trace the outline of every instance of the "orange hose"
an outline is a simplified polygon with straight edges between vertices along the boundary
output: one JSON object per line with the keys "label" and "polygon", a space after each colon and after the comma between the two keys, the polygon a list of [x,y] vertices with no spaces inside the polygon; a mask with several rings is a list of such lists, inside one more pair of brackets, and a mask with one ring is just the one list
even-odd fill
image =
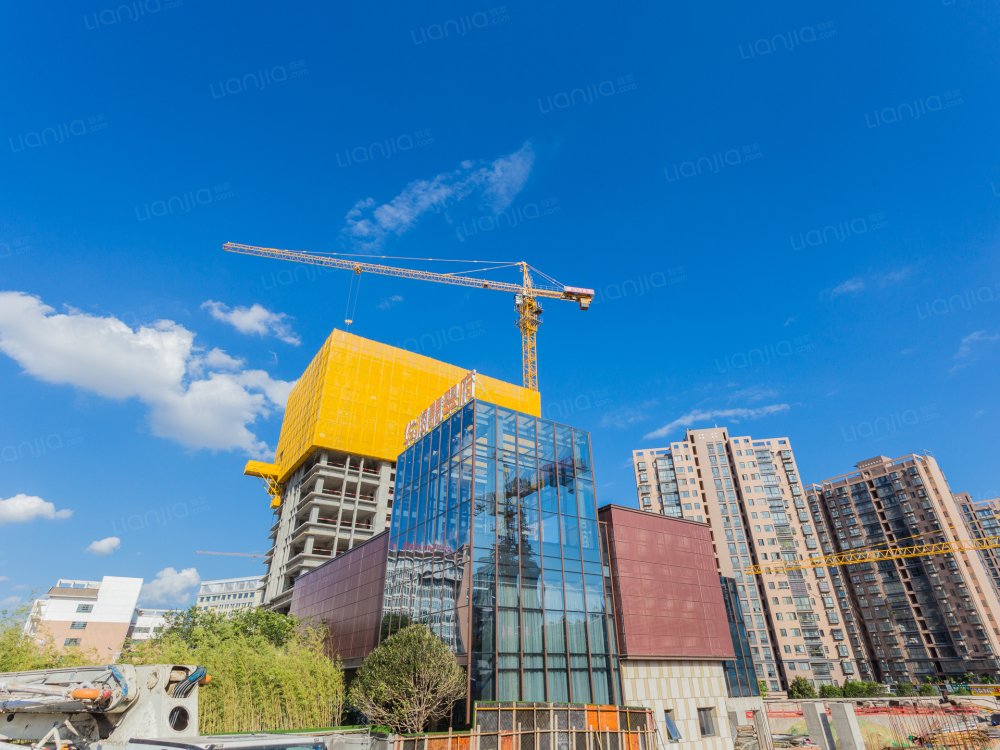
{"label": "orange hose", "polygon": [[80,700],[95,700],[99,698],[102,692],[99,689],[78,688],[72,691],[71,696],[72,698]]}
{"label": "orange hose", "polygon": [[199,686],[204,686],[211,682],[212,678],[208,675],[207,674],[198,682]]}

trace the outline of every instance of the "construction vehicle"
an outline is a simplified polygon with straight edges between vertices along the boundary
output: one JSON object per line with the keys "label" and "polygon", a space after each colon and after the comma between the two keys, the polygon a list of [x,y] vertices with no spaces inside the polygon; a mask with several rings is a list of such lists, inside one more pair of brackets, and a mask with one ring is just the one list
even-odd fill
{"label": "construction vehicle", "polygon": [[[457,274],[444,274],[389,266],[335,257],[331,254],[318,254],[229,243],[224,243],[224,251],[355,271],[356,275],[365,272],[477,288],[490,289],[513,293],[518,316],[517,324],[522,336],[523,387],[538,391],[536,335],[544,311],[538,302],[539,298],[555,299],[578,302],[581,310],[588,310],[595,295],[594,289],[565,286],[525,262],[505,263],[498,267],[519,266],[523,276],[523,284],[516,284],[468,277]],[[534,283],[532,270],[552,283],[556,286],[539,285]]]}
{"label": "construction vehicle", "polygon": [[198,686],[209,679],[202,667],[164,665],[144,666],[114,665],[30,671],[0,674],[0,749],[11,750],[24,747],[10,744],[11,740],[31,742],[33,747],[41,748],[51,745],[57,750],[65,747],[96,748],[103,746],[125,746],[134,738],[174,737],[184,741],[197,736],[198,703],[197,696]]}
{"label": "construction vehicle", "polygon": [[388,747],[388,741],[376,738],[366,731],[315,731],[288,733],[265,733],[203,736],[198,734],[198,689],[210,680],[203,667],[191,665],[162,665],[139,666],[120,664],[56,669],[0,674],[0,750],[114,750],[175,750],[236,750],[243,747],[258,750],[371,750],[376,744]]}

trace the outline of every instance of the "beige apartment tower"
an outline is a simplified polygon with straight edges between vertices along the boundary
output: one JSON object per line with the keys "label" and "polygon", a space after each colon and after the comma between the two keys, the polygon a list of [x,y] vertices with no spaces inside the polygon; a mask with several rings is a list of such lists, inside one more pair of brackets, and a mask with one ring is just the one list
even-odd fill
{"label": "beige apartment tower", "polygon": [[[996,498],[976,501],[967,493],[958,493],[953,496],[962,512],[967,531],[972,538],[987,538],[1000,536],[1000,499]],[[1000,550],[994,549],[983,549],[978,553],[990,576],[994,590],[1000,594]]]}
{"label": "beige apartment tower", "polygon": [[783,692],[798,675],[817,685],[838,685],[859,675],[856,661],[849,648],[841,611],[834,597],[826,568],[748,577],[743,572],[746,566],[780,560],[793,561],[820,554],[816,527],[806,508],[806,501],[789,438],[761,438],[731,435],[726,427],[687,431],[684,439],[666,446],[632,451],[640,509],[709,523],[712,531],[718,573],[735,579],[757,673],[773,694]]}

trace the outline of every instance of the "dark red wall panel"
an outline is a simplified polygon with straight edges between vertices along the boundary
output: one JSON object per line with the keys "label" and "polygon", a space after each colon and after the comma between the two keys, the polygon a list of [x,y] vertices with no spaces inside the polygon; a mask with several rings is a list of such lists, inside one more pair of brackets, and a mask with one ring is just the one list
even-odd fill
{"label": "dark red wall panel", "polygon": [[384,532],[302,576],[296,580],[289,614],[302,619],[311,618],[324,621],[329,629],[329,654],[339,656],[342,660],[363,659],[378,646],[389,538],[388,532]]}
{"label": "dark red wall panel", "polygon": [[610,559],[613,579],[619,647],[623,658],[692,658],[731,659],[735,654],[712,546],[710,529],[706,524],[610,505],[599,509],[600,522],[607,524]]}

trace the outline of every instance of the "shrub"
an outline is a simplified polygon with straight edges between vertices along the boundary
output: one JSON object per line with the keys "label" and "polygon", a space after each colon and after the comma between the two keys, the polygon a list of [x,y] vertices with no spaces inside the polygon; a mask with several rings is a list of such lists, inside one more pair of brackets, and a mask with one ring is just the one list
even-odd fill
{"label": "shrub", "polygon": [[760,693],[762,697],[766,697],[768,694],[768,687],[766,681],[763,679],[758,679],[758,686]]}
{"label": "shrub", "polygon": [[822,685],[819,690],[819,697],[824,698],[830,698],[843,697],[843,691],[841,688],[831,685]]}
{"label": "shrub", "polygon": [[797,676],[789,686],[788,693],[788,697],[792,699],[801,698],[813,698],[817,697],[816,692],[812,685],[804,677]]}
{"label": "shrub", "polygon": [[292,617],[262,610],[248,609],[232,615],[225,615],[193,608],[168,618],[168,624],[157,638],[147,641],[131,643],[122,655],[122,661],[135,664],[199,664],[205,667],[213,681],[199,690],[199,731],[203,734],[335,726],[340,723],[344,697],[343,673],[338,660],[329,658],[325,652],[326,630],[310,628]]}
{"label": "shrub", "polygon": [[860,698],[871,697],[880,697],[886,695],[887,691],[883,684],[876,682],[868,682],[862,681],[848,680],[844,682],[843,693],[844,697]]}
{"label": "shrub", "polygon": [[896,685],[896,695],[902,697],[908,697],[917,695],[917,690],[913,684],[904,682]]}
{"label": "shrub", "polygon": [[102,663],[102,658],[95,649],[83,649],[75,648],[59,649],[44,629],[33,638],[24,634],[24,626],[30,612],[30,605],[23,605],[12,610],[0,609],[0,673],[88,665]]}
{"label": "shrub", "polygon": [[959,696],[970,696],[973,694],[968,689],[963,687],[956,690],[951,693],[952,695]]}
{"label": "shrub", "polygon": [[919,696],[933,696],[938,694],[938,691],[931,683],[921,684],[918,690]]}

